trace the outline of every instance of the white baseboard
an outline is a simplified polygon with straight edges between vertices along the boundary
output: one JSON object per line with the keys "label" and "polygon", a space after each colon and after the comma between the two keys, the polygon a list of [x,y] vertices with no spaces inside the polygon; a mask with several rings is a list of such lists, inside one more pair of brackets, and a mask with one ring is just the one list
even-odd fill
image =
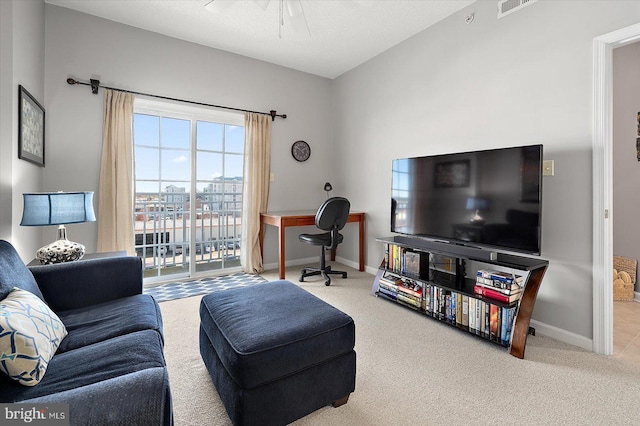
{"label": "white baseboard", "polygon": [[[297,266],[302,265],[318,265],[318,257],[310,257],[312,258],[297,259],[295,260],[285,261],[285,267]],[[348,259],[337,256],[335,262],[345,265],[355,269],[359,269],[359,262],[355,262]],[[262,265],[266,271],[267,270],[278,269],[279,266],[278,263],[270,263]],[[377,273],[378,269],[373,267],[365,266],[365,272],[375,276]]]}
{"label": "white baseboard", "polygon": [[[344,258],[338,257],[336,257],[336,262],[340,263],[347,266],[351,267],[357,270],[359,269],[359,262],[355,262]],[[372,267],[365,265],[365,272],[369,273],[371,275],[375,276],[378,272],[379,269],[376,267]]]}
{"label": "white baseboard", "polygon": [[343,265],[348,266],[357,270],[359,269],[359,263],[357,262],[352,261],[348,259],[337,256],[335,262]]}
{"label": "white baseboard", "polygon": [[530,322],[530,326],[536,328],[536,334],[539,333],[551,337],[555,339],[572,345],[577,346],[589,351],[593,351],[593,340],[571,332],[532,319]]}

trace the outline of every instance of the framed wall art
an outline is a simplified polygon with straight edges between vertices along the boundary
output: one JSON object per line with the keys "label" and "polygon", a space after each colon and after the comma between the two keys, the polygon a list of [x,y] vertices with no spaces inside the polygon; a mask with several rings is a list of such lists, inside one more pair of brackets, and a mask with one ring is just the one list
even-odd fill
{"label": "framed wall art", "polygon": [[18,158],[34,163],[39,166],[44,167],[45,163],[45,111],[41,104],[20,84],[19,89],[18,124]]}
{"label": "framed wall art", "polygon": [[470,182],[470,160],[461,160],[457,161],[453,161],[437,163],[435,166],[434,187],[439,188],[453,188],[468,187]]}

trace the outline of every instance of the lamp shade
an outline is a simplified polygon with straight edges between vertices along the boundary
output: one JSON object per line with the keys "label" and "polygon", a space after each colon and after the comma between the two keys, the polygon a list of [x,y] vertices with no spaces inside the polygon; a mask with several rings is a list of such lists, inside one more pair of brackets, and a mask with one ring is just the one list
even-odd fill
{"label": "lamp shade", "polygon": [[480,198],[473,198],[471,197],[466,199],[466,209],[471,210],[486,210],[488,207],[488,200]]}
{"label": "lamp shade", "polygon": [[50,193],[27,193],[23,194],[23,199],[24,205],[21,226],[39,226],[58,225],[96,221],[96,219],[93,207],[93,192],[52,192]]}

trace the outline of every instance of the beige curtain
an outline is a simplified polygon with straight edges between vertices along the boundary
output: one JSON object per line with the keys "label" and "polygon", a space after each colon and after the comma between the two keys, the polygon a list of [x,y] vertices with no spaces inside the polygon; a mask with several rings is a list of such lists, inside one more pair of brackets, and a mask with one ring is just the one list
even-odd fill
{"label": "beige curtain", "polygon": [[114,251],[127,251],[129,255],[134,255],[133,191],[133,172],[134,168],[132,140],[133,102],[134,96],[128,93],[111,90],[105,90],[103,128],[103,141],[100,174],[97,221],[98,227],[97,252]]}
{"label": "beige curtain", "polygon": [[264,271],[259,244],[260,213],[266,211],[268,202],[271,149],[271,128],[272,118],[266,115],[253,113],[245,113],[245,154],[243,183],[241,265],[244,272],[254,274],[260,273]]}

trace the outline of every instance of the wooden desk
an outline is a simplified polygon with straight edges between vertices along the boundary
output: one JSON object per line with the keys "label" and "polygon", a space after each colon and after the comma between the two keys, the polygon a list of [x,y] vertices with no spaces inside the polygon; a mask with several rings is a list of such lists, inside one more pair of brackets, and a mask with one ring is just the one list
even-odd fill
{"label": "wooden desk", "polygon": [[[280,279],[285,279],[285,231],[287,227],[298,226],[315,226],[315,219],[316,211],[282,211],[278,212],[268,212],[260,214],[260,226],[259,235],[260,251],[264,260],[264,225],[271,225],[279,228],[279,235],[278,239],[279,251],[279,275]],[[365,229],[364,231],[365,215],[363,212],[351,212],[346,223],[352,223],[357,222],[359,225],[359,270],[364,272],[364,249]],[[331,260],[335,260],[335,250],[331,255]]]}

